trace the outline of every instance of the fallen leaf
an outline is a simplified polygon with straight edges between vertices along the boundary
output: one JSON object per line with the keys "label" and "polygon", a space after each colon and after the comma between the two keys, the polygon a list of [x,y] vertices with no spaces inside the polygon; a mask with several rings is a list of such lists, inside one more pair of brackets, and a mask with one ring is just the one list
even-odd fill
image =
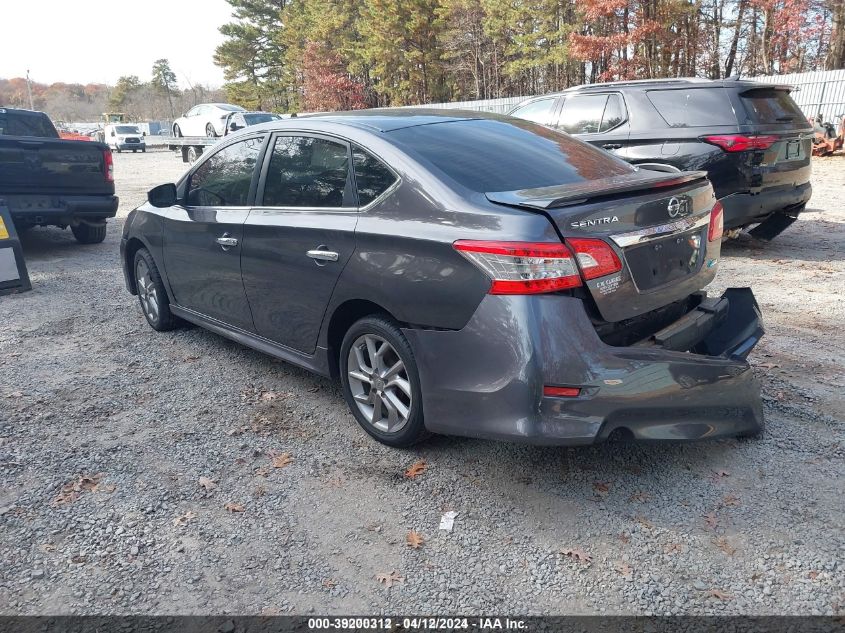
{"label": "fallen leaf", "polygon": [[179,527],[187,525],[190,521],[197,517],[197,514],[192,511],[187,511],[186,513],[177,517],[173,519],[173,525]]}
{"label": "fallen leaf", "polygon": [[722,501],[723,505],[728,506],[738,506],[740,503],[740,499],[734,495],[729,493],[723,497]]}
{"label": "fallen leaf", "polygon": [[322,581],[322,586],[330,589],[336,587],[337,585],[336,581],[330,578]]}
{"label": "fallen leaf", "polygon": [[726,537],[721,537],[713,541],[716,546],[729,556],[733,556],[736,551],[736,548],[732,547]]}
{"label": "fallen leaf", "polygon": [[42,551],[46,552],[44,553],[52,552],[56,550],[56,546],[54,544],[50,543],[45,543],[40,546]]}
{"label": "fallen leaf", "polygon": [[721,601],[728,601],[734,597],[732,595],[720,590],[716,589],[711,589],[706,593],[707,597],[712,597],[717,599]]}
{"label": "fallen leaf", "polygon": [[240,513],[245,511],[245,507],[241,504],[230,502],[228,502],[224,505],[224,509],[230,512],[235,513]]}
{"label": "fallen leaf", "polygon": [[599,495],[603,497],[607,495],[609,491],[610,484],[603,482],[594,482],[593,487],[594,491]]}
{"label": "fallen leaf", "polygon": [[278,393],[273,391],[265,391],[267,392],[262,392],[260,396],[260,400],[265,401],[271,401],[275,400],[281,396]]}
{"label": "fallen leaf", "polygon": [[664,547],[664,554],[683,553],[683,546],[679,543],[670,543]]}
{"label": "fallen leaf", "polygon": [[90,492],[95,491],[104,474],[100,473],[92,476],[82,475],[75,481],[64,484],[52,502],[53,505],[60,505],[74,502],[81,496],[82,492]]}
{"label": "fallen leaf", "polygon": [[395,585],[404,581],[404,578],[401,576],[394,570],[389,573],[381,573],[376,575],[376,580],[380,583],[384,585],[389,588]]}
{"label": "fallen leaf", "polygon": [[633,569],[630,565],[626,563],[621,563],[617,568],[620,574],[626,577],[630,577],[633,573]]}
{"label": "fallen leaf", "polygon": [[108,494],[113,493],[116,489],[116,485],[112,484],[106,484],[98,483],[93,489],[94,492],[103,492]]}
{"label": "fallen leaf", "polygon": [[588,567],[592,562],[592,557],[580,549],[572,549],[561,550],[562,554],[578,562],[585,563]]}
{"label": "fallen leaf", "polygon": [[211,491],[217,488],[216,481],[204,476],[200,476],[198,482],[199,486],[203,488],[207,491]]}
{"label": "fallen leaf", "polygon": [[653,529],[654,525],[649,521],[643,517],[639,516],[635,518],[635,521],[644,527],[648,529]]}
{"label": "fallen leaf", "polygon": [[427,470],[427,465],[425,460],[419,460],[411,465],[404,473],[405,478],[413,479],[417,477]]}
{"label": "fallen leaf", "polygon": [[817,571],[812,571],[808,572],[808,578],[812,580],[814,580],[819,576],[819,572]]}
{"label": "fallen leaf", "polygon": [[406,541],[408,546],[414,549],[419,549],[425,542],[425,541],[422,535],[414,530],[412,530],[407,534]]}
{"label": "fallen leaf", "polygon": [[767,362],[765,363],[761,363],[755,366],[766,369],[771,369],[780,367],[778,364],[774,363]]}
{"label": "fallen leaf", "polygon": [[645,492],[639,492],[632,495],[629,499],[629,501],[637,501],[642,503],[647,501],[651,498],[649,494]]}
{"label": "fallen leaf", "polygon": [[705,523],[710,529],[715,530],[718,525],[718,518],[714,512],[709,512],[708,514],[704,515],[704,519]]}
{"label": "fallen leaf", "polygon": [[288,466],[293,462],[293,458],[291,453],[286,452],[275,456],[272,459],[272,466],[275,468],[284,468]]}
{"label": "fallen leaf", "polygon": [[270,472],[271,472],[269,468],[265,467],[260,467],[256,469],[255,468],[254,475],[256,476],[265,478],[269,476]]}
{"label": "fallen leaf", "polygon": [[629,536],[624,533],[620,533],[618,536],[620,541],[621,541],[625,544],[627,544],[631,541],[630,536]]}

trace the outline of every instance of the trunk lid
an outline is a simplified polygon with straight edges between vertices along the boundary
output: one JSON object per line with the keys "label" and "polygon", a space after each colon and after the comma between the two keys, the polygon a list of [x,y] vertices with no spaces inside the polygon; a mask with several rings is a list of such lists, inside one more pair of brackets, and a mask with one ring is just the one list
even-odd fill
{"label": "trunk lid", "polygon": [[93,142],[27,137],[0,136],[0,190],[4,194],[47,193],[114,194],[114,184],[105,178],[105,161],[104,152],[109,150],[104,144]]}
{"label": "trunk lid", "polygon": [[708,229],[715,196],[704,171],[671,173],[640,170],[632,173],[563,186],[508,192],[492,192],[485,195],[493,202],[528,209],[545,214],[555,225],[562,238],[598,238],[610,244],[622,263],[622,271],[584,282],[603,320],[615,322],[634,317],[684,298],[708,284],[714,278],[720,250],[720,241],[708,242]]}

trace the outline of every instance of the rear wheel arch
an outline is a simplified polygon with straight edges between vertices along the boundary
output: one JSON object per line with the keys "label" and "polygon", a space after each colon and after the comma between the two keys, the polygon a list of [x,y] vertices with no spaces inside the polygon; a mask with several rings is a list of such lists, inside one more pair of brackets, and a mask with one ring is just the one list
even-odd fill
{"label": "rear wheel arch", "polygon": [[128,240],[125,251],[125,259],[126,269],[132,273],[129,277],[130,289],[131,294],[136,295],[137,291],[134,272],[135,254],[142,248],[150,251],[149,247],[140,239],[136,237],[133,237]]}
{"label": "rear wheel arch", "polygon": [[364,317],[378,315],[386,317],[395,322],[400,323],[388,310],[375,302],[363,299],[350,299],[337,306],[333,311],[326,330],[329,368],[330,374],[333,378],[339,377],[339,353],[345,335],[352,325]]}

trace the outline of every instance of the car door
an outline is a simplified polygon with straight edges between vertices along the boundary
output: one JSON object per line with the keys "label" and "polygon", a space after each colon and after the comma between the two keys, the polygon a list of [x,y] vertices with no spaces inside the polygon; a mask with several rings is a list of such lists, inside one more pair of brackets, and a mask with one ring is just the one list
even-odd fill
{"label": "car door", "polygon": [[352,159],[350,143],[336,138],[308,133],[280,133],[273,136],[264,161],[265,165],[259,185],[259,194],[244,227],[244,247],[242,255],[243,282],[254,317],[256,330],[261,336],[292,349],[309,354],[314,352],[320,326],[337,279],[354,250],[355,240],[354,233],[358,215],[357,203],[350,166]]}
{"label": "car door", "polygon": [[573,95],[567,98],[563,104],[555,127],[575,136],[580,139],[625,159],[630,129],[624,100],[619,93],[597,94]]}
{"label": "car door", "polygon": [[200,105],[189,111],[186,117],[186,124],[187,129],[182,133],[186,136],[204,136],[205,134],[204,129],[200,131],[204,127],[203,120],[203,115],[207,106]]}
{"label": "car door", "polygon": [[164,231],[164,259],[174,301],[180,306],[232,326],[254,332],[253,321],[241,278],[241,254],[244,222],[249,214],[258,178],[258,166],[267,134],[242,139],[216,150],[195,167],[182,186],[184,204],[168,208],[163,215]]}

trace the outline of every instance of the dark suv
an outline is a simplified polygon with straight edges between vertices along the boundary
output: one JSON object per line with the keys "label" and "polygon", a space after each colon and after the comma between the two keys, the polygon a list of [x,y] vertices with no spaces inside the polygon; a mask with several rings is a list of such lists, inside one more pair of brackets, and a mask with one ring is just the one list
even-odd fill
{"label": "dark suv", "polygon": [[790,225],[804,208],[811,195],[810,164],[813,131],[806,118],[789,94],[791,87],[738,80],[675,79],[619,82],[574,87],[560,93],[533,98],[518,105],[509,114],[565,131],[639,166],[667,170],[706,170],[724,210],[725,231],[760,224],[750,232],[760,239],[772,239]]}

